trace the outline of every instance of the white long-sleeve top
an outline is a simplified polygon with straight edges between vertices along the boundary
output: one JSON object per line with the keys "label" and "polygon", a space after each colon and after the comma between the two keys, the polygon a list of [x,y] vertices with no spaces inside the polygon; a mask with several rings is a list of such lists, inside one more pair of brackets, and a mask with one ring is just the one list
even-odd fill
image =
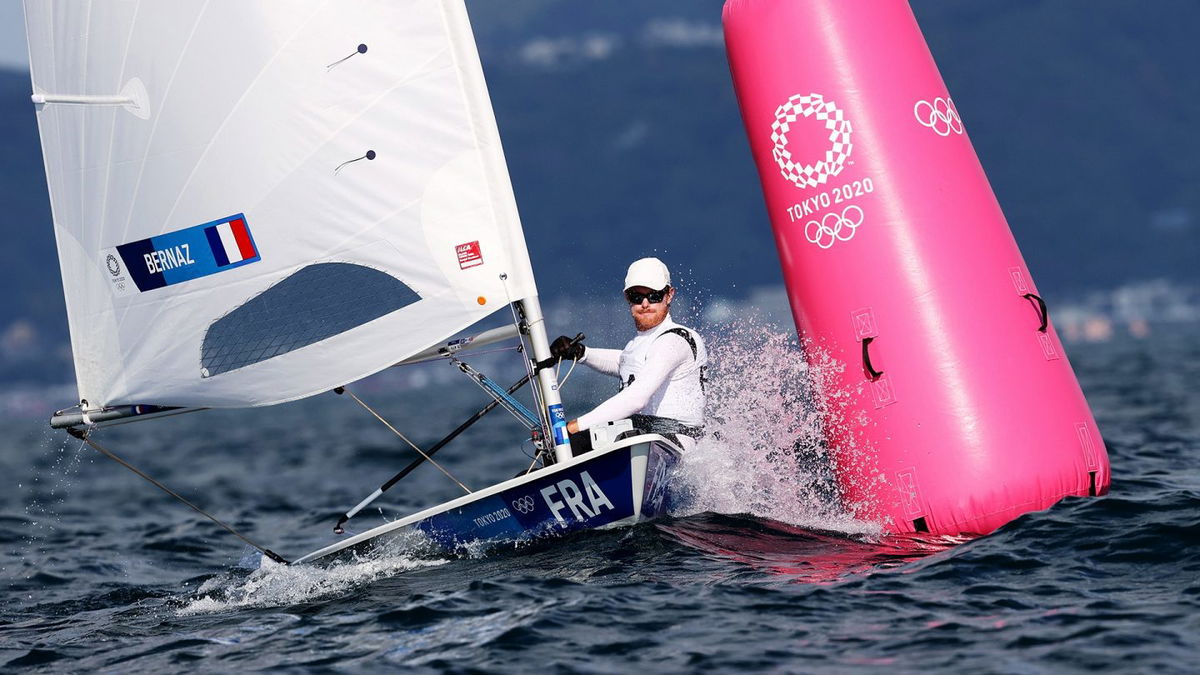
{"label": "white long-sleeve top", "polygon": [[[669,315],[660,325],[647,331],[641,331],[621,350],[587,347],[582,363],[602,373],[618,376],[625,385],[622,390],[577,420],[580,431],[610,421],[626,418],[637,413],[671,418],[692,426],[703,426],[704,393],[701,383],[701,369],[708,363],[704,344],[698,333],[674,322]],[[678,334],[663,334],[674,328],[685,328],[697,343],[695,357],[688,342]]]}

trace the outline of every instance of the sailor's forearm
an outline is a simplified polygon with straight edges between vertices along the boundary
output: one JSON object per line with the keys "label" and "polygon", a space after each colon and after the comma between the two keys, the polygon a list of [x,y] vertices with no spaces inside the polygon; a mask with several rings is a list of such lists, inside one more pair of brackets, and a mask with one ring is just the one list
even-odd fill
{"label": "sailor's forearm", "polygon": [[610,421],[627,418],[640,411],[647,405],[656,387],[650,382],[640,384],[636,382],[602,403],[588,413],[579,417],[576,421],[579,429],[587,429],[595,425]]}
{"label": "sailor's forearm", "polygon": [[580,362],[599,372],[610,375],[618,375],[621,353],[622,350],[590,347],[586,347],[583,358]]}

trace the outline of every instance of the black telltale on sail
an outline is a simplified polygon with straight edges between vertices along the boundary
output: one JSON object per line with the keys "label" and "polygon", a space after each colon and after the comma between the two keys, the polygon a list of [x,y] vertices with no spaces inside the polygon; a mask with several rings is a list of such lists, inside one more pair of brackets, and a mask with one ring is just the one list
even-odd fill
{"label": "black telltale on sail", "polygon": [[377,155],[374,150],[368,150],[364,155],[344,162],[337,166],[334,171],[334,176],[338,175],[342,168],[352,163],[365,159],[369,161],[375,159]]}
{"label": "black telltale on sail", "polygon": [[326,66],[327,71],[332,69],[356,55],[361,54],[365,54],[368,50],[366,43],[361,43],[356,47],[355,51],[344,57]]}

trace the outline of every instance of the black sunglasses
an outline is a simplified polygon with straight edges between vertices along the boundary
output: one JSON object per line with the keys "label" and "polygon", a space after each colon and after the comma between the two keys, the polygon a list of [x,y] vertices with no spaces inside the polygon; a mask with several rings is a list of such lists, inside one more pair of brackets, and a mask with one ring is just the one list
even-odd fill
{"label": "black sunglasses", "polygon": [[648,299],[651,304],[662,303],[670,289],[670,285],[663,289],[644,293],[632,290],[625,291],[625,296],[630,305],[640,305],[644,300]]}

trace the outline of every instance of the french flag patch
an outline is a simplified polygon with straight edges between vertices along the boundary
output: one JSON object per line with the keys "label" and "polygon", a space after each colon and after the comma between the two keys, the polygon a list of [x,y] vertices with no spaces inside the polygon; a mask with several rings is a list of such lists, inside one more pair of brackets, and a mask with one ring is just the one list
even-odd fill
{"label": "french flag patch", "polygon": [[245,223],[244,218],[239,215],[225,221],[206,227],[204,231],[212,251],[217,267],[224,267],[232,264],[255,259],[258,255]]}
{"label": "french flag patch", "polygon": [[112,285],[113,292],[120,296],[166,287],[234,269],[260,260],[260,256],[244,214],[239,213],[219,219],[108,248],[99,251],[102,272]]}

